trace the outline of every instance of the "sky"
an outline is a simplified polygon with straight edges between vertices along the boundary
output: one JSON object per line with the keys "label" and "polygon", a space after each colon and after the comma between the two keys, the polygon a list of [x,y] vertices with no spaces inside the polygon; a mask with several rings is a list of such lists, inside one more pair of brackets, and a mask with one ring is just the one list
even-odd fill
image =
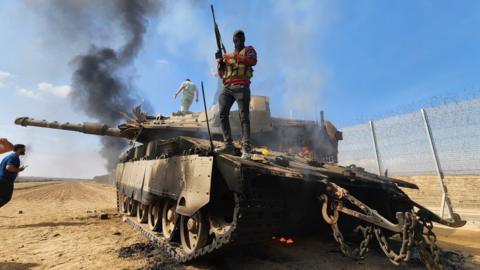
{"label": "sky", "polygon": [[[216,85],[214,54],[216,49],[210,7],[211,2],[215,5],[216,18],[227,50],[232,48],[231,36],[234,30],[243,29],[246,34],[246,43],[255,47],[259,57],[251,87],[253,94],[269,96],[273,116],[315,119],[323,109],[327,118],[340,128],[401,113],[406,113],[440,103],[480,96],[480,82],[478,74],[480,67],[480,15],[480,2],[476,1],[325,1],[261,0],[241,1],[204,1],[161,1],[161,9],[148,19],[144,43],[129,71],[128,79],[137,96],[150,103],[155,114],[169,115],[179,109],[179,100],[173,100],[173,96],[180,83],[187,77],[197,84],[204,80],[207,104],[212,104]],[[16,117],[23,116],[66,122],[94,121],[70,101],[74,57],[87,52],[93,46],[118,46],[124,39],[121,29],[115,27],[115,21],[96,8],[64,24],[51,23],[58,15],[54,8],[57,0],[6,0],[0,3],[0,135],[15,143],[28,144],[28,155],[21,161],[30,166],[22,175],[82,178],[87,178],[106,173],[105,162],[98,152],[100,145],[99,138],[78,133],[17,126],[12,124]],[[202,103],[193,103],[192,111],[202,111]],[[102,1],[86,0],[93,3]]]}

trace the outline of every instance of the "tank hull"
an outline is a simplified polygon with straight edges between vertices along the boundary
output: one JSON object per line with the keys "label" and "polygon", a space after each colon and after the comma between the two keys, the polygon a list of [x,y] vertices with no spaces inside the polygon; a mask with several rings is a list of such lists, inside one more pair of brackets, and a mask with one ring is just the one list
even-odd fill
{"label": "tank hull", "polygon": [[[236,156],[228,155],[211,155],[208,148],[209,142],[204,140],[181,137],[158,143],[155,155],[162,158],[131,160],[120,163],[117,168],[116,177],[119,211],[127,213],[127,221],[149,238],[168,251],[171,256],[180,262],[188,261],[226,248],[269,240],[273,236],[306,233],[328,225],[328,216],[323,218],[319,211],[326,202],[318,199],[324,195],[333,200],[338,200],[337,194],[344,190],[344,198],[352,199],[352,205],[344,204],[341,229],[353,231],[356,226],[372,224],[383,230],[393,233],[401,233],[404,221],[398,213],[411,213],[418,205],[402,192],[399,186],[415,188],[414,185],[366,173],[354,168],[347,168],[328,163],[320,163],[278,153],[271,153],[267,156],[256,154],[253,160],[243,160]],[[129,211],[127,201],[134,201],[138,209],[145,209],[170,205],[161,218],[176,229],[170,231],[168,226],[160,226],[145,219],[138,219],[139,212]],[[201,224],[207,228],[201,246],[191,249],[184,240],[196,227],[190,224]],[[359,203],[365,214],[347,214],[352,211],[354,203]],[[451,226],[462,226],[462,224],[444,222],[437,216],[429,211],[430,217]],[[175,211],[175,219],[168,220],[168,210]]]}

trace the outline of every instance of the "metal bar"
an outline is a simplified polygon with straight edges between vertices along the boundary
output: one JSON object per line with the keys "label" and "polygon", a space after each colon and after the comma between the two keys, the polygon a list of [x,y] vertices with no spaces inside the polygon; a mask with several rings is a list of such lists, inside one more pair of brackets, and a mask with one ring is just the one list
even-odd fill
{"label": "metal bar", "polygon": [[440,215],[443,219],[444,216],[445,208],[446,194],[442,192],[442,196],[440,210]]}
{"label": "metal bar", "polygon": [[379,175],[383,175],[381,169],[381,167],[379,157],[377,141],[374,126],[373,121],[369,121],[370,128],[371,132],[372,138],[373,147],[374,151]]}
{"label": "metal bar", "polygon": [[428,117],[425,110],[422,107],[421,112],[424,121],[424,125],[430,145],[436,168],[437,174],[439,178],[439,182],[442,193],[442,197],[440,213],[442,218],[444,218],[444,209],[446,205],[448,213],[450,219],[453,217],[451,203],[448,194],[446,186],[445,186],[443,173],[441,168],[437,152],[436,147],[433,140],[431,129],[429,124]]}
{"label": "metal bar", "polygon": [[[201,81],[202,97],[203,97],[204,109],[206,120],[207,128],[209,137],[210,145],[210,152],[212,152],[214,151],[214,147],[211,134],[209,123],[208,113],[207,110],[205,96],[204,92],[204,88],[203,81]],[[212,13],[213,11],[213,4],[212,6]]]}

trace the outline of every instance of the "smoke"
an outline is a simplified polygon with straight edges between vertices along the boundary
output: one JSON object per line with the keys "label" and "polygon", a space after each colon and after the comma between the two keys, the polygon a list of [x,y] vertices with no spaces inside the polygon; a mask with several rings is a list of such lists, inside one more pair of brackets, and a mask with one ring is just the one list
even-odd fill
{"label": "smoke", "polygon": [[276,80],[280,80],[283,96],[284,108],[305,115],[318,115],[317,107],[322,99],[322,94],[326,84],[326,78],[320,57],[324,33],[331,22],[332,18],[335,9],[329,1],[320,1],[312,0],[306,1],[280,0],[271,2],[273,18],[281,18],[272,29],[276,29],[270,36],[270,44],[278,44],[278,46],[271,46],[267,65],[276,67],[277,76]]}
{"label": "smoke", "polygon": [[[142,45],[147,21],[146,17],[156,10],[155,2],[144,0],[116,0],[112,6],[113,10],[112,14],[116,14],[119,28],[123,30],[125,42],[121,48],[117,50],[110,48],[99,48],[92,46],[87,54],[78,56],[72,61],[75,68],[72,81],[75,90],[71,94],[72,100],[77,107],[91,117],[109,125],[117,125],[122,118],[119,112],[130,110],[138,101],[132,88],[127,82],[128,76],[122,76],[125,69],[130,66]],[[107,169],[112,172],[120,152],[127,146],[125,141],[107,137],[101,139],[102,144],[101,155],[107,159]]]}
{"label": "smoke", "polygon": [[[42,11],[50,31],[54,32],[53,36],[71,43],[83,43],[88,39],[90,43],[88,52],[75,56],[70,63],[74,69],[72,80],[73,91],[69,95],[76,109],[85,113],[90,117],[111,126],[117,125],[122,119],[120,112],[130,111],[134,106],[139,104],[140,100],[134,88],[130,83],[135,72],[132,66],[134,60],[142,46],[148,17],[156,14],[160,6],[159,0],[129,0],[99,1],[87,0],[83,1],[69,0],[54,0],[39,2],[26,0],[27,6],[35,6]],[[104,136],[101,140],[102,145],[101,154],[107,161],[106,167],[109,171],[113,170],[120,153],[126,146],[126,141]],[[152,107],[148,104],[143,104],[148,109]]]}

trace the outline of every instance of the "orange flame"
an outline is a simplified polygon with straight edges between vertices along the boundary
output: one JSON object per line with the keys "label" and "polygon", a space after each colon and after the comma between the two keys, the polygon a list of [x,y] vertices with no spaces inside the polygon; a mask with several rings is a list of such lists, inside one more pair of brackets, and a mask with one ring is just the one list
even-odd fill
{"label": "orange flame", "polygon": [[302,156],[302,157],[311,159],[313,158],[313,154],[312,150],[308,147],[307,146],[303,146],[301,152],[300,151],[300,156]]}
{"label": "orange flame", "polygon": [[[291,238],[284,237],[282,236],[283,237],[278,238],[278,240],[280,243],[288,245],[293,244],[296,242]],[[272,240],[277,240],[277,237],[276,236],[272,236]]]}

